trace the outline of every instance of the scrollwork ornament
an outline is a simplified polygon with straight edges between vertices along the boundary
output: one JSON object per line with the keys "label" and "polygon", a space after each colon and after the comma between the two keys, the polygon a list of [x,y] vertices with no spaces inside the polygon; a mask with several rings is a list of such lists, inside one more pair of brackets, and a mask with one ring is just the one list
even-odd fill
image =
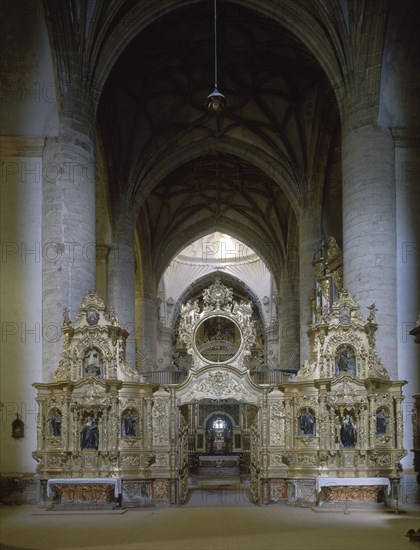
{"label": "scrollwork ornament", "polygon": [[169,404],[167,400],[162,398],[156,398],[153,405],[152,412],[152,425],[153,441],[153,445],[164,445],[168,444],[169,432],[169,415],[168,411],[169,407]]}

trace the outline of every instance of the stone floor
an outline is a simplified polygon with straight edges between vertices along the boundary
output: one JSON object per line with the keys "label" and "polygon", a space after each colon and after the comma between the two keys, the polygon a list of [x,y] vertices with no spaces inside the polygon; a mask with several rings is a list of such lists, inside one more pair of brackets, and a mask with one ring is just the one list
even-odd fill
{"label": "stone floor", "polygon": [[417,529],[420,524],[419,508],[413,505],[402,506],[404,513],[396,514],[383,508],[379,510],[351,510],[345,515],[344,509],[331,511],[283,505],[255,506],[249,502],[246,490],[230,485],[223,487],[206,484],[192,488],[188,501],[184,506],[177,506],[107,511],[83,511],[77,512],[45,511],[35,506],[5,506],[0,508],[0,549],[5,550],[23,550],[27,549],[48,550],[88,550],[92,549],[111,550],[332,550],[409,550],[416,548],[405,535],[409,528]]}

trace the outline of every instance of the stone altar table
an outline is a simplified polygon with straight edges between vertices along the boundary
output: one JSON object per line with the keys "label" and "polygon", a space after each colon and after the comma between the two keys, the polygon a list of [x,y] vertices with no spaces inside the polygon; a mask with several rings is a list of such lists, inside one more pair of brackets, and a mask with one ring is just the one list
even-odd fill
{"label": "stone altar table", "polygon": [[389,478],[365,478],[367,477],[352,478],[326,477],[316,479],[316,489],[318,496],[318,506],[327,503],[332,504],[346,502],[346,503],[369,504],[377,504],[379,493],[386,487],[388,495],[391,486]]}
{"label": "stone altar table", "polygon": [[54,508],[82,508],[87,509],[110,508],[114,508],[120,505],[122,488],[121,478],[54,478],[47,481],[47,496]]}

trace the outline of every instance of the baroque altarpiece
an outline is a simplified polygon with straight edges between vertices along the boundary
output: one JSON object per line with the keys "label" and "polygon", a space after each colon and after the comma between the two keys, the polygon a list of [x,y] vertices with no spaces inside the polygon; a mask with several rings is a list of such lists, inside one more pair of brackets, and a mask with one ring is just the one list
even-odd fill
{"label": "baroque altarpiece", "polygon": [[57,478],[85,478],[91,480],[99,478],[124,478],[123,497],[126,502],[169,501],[169,478],[175,478],[175,470],[170,476],[169,459],[169,428],[167,422],[169,416],[167,391],[163,401],[159,397],[160,393],[155,385],[142,381],[142,377],[126,362],[125,353],[127,332],[121,328],[113,311],[108,311],[103,302],[94,291],[89,291],[82,302],[79,313],[73,324],[65,313],[62,329],[64,336],[63,356],[55,373],[53,383],[33,384],[38,391],[37,450],[33,455],[38,464],[38,474],[42,481]]}
{"label": "baroque altarpiece", "polygon": [[116,316],[93,291],[88,292],[73,323],[65,313],[63,326],[64,350],[52,383],[33,384],[38,389],[37,449],[33,456],[38,462],[38,475],[44,484],[58,478],[83,480],[120,479],[122,502],[128,505],[144,505],[154,503],[182,503],[186,501],[191,476],[200,464],[204,468],[225,463],[248,475],[250,500],[254,502],[339,502],[345,490],[346,501],[377,502],[389,482],[399,478],[399,461],[405,454],[402,443],[402,381],[392,381],[377,356],[375,346],[376,319],[374,303],[364,318],[351,294],[342,287],[341,254],[334,240],[330,239],[325,259],[321,254],[314,262],[317,283],[312,302],[313,318],[308,332],[310,354],[297,374],[276,385],[255,383],[248,362],[256,337],[251,302],[235,301],[232,290],[218,279],[204,291],[200,301],[188,302],[181,307],[177,338],[192,361],[183,382],[161,386],[148,381],[125,360],[125,347],[128,334],[121,327]]}

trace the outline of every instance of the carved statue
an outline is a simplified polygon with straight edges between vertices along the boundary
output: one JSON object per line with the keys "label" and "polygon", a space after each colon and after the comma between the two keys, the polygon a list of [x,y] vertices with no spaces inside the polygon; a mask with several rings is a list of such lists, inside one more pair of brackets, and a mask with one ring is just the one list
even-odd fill
{"label": "carved statue", "polygon": [[314,417],[311,413],[308,408],[307,408],[305,413],[302,413],[300,417],[300,426],[301,434],[304,435],[315,435],[315,421]]}
{"label": "carved statue", "polygon": [[341,250],[338,245],[336,239],[332,236],[328,238],[327,245],[327,257],[330,261],[340,256],[341,254]]}
{"label": "carved statue", "polygon": [[367,318],[367,321],[372,323],[376,323],[376,313],[378,310],[375,305],[375,302],[366,308],[369,310],[369,314]]}
{"label": "carved statue", "polygon": [[340,440],[342,447],[347,448],[354,448],[356,441],[356,430],[352,423],[350,415],[346,414],[341,424],[340,433]]}
{"label": "carved statue", "polygon": [[81,431],[81,449],[92,450],[92,449],[97,450],[99,445],[99,431],[95,421],[91,416],[88,416],[86,422]]}
{"label": "carved statue", "polygon": [[61,436],[61,423],[62,419],[61,415],[59,411],[55,411],[54,415],[50,418],[51,429],[53,437],[54,436]]}
{"label": "carved statue", "polygon": [[347,345],[343,344],[340,348],[336,364],[337,368],[337,375],[343,373],[349,373],[355,375],[355,364],[354,359],[349,352]]}
{"label": "carved statue", "polygon": [[136,434],[136,429],[135,424],[136,420],[133,416],[131,411],[130,411],[125,415],[124,420],[124,428],[125,436],[135,436]]}
{"label": "carved statue", "polygon": [[377,435],[385,435],[387,431],[387,418],[384,410],[383,408],[377,413],[376,420],[376,431]]}
{"label": "carved statue", "polygon": [[84,368],[85,374],[89,375],[93,375],[100,376],[101,372],[99,352],[95,349],[91,349],[86,352],[84,360],[85,367]]}

